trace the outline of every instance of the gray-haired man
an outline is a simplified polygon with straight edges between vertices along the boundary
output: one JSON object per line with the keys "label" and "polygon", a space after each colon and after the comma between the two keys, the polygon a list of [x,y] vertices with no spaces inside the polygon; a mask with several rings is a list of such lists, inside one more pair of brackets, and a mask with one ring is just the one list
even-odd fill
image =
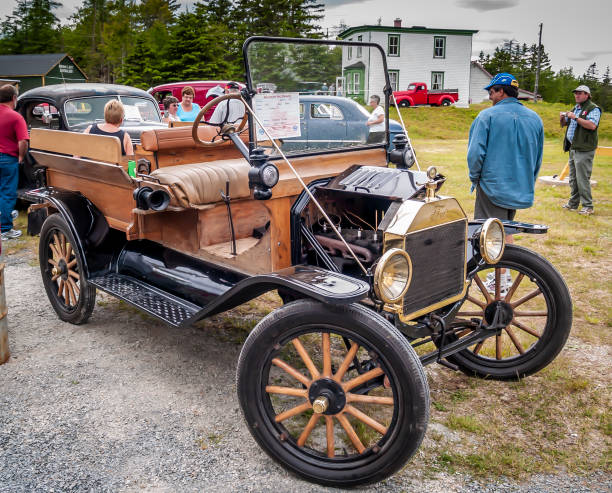
{"label": "gray-haired man", "polygon": [[601,109],[592,101],[589,87],[585,85],[580,85],[573,91],[575,98],[576,104],[571,112],[560,112],[560,126],[568,126],[564,140],[564,151],[569,151],[570,185],[570,199],[562,207],[571,211],[577,210],[581,202],[583,208],[578,212],[583,215],[592,215],[594,211],[592,199],[590,180],[593,164],[593,160],[598,141],[597,130],[601,115]]}

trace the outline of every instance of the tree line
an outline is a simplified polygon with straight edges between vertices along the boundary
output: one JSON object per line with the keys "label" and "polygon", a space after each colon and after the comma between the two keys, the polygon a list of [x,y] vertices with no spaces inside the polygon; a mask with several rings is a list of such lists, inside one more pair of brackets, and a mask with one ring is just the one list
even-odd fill
{"label": "tree line", "polygon": [[321,37],[321,28],[317,23],[323,16],[323,5],[315,0],[200,0],[187,10],[180,11],[178,0],[84,0],[80,8],[62,25],[54,12],[63,5],[55,0],[18,0],[12,14],[5,18],[0,29],[0,54],[50,53],[65,52],[71,55],[92,81],[125,84],[145,88],[166,82],[199,79],[244,79],[242,44],[247,37],[258,34],[293,37]]}
{"label": "tree line", "polygon": [[[590,88],[593,100],[605,110],[612,110],[612,87],[609,65],[601,75],[594,61],[581,76],[574,74],[572,67],[563,68],[556,72],[552,70],[550,58],[542,44],[538,92],[545,101],[564,103],[570,105],[575,103],[572,92],[578,85],[585,84]],[[492,55],[480,52],[478,62],[491,74],[502,72],[512,73],[518,80],[521,88],[533,91],[535,84],[538,48],[536,44],[529,45],[516,42],[506,42],[496,48]]]}
{"label": "tree line", "polygon": [[[17,0],[13,12],[3,20],[0,30],[0,54],[50,53],[65,52],[71,55],[92,81],[126,84],[144,88],[167,82],[198,79],[244,80],[242,45],[245,39],[252,35],[299,37],[324,37],[319,22],[323,18],[324,5],[317,0],[199,0],[188,10],[181,10],[177,0],[85,0],[67,22],[61,24],[55,13],[62,5],[58,0]],[[572,90],[579,84],[587,84],[591,88],[594,100],[606,110],[612,109],[612,90],[609,66],[602,75],[594,62],[583,75],[574,75],[572,67],[553,72],[548,52],[542,46],[539,92],[546,101],[573,104]],[[492,54],[480,53],[479,61],[489,73],[510,72],[518,78],[522,88],[533,91],[537,61],[537,46],[511,41],[497,47]]]}

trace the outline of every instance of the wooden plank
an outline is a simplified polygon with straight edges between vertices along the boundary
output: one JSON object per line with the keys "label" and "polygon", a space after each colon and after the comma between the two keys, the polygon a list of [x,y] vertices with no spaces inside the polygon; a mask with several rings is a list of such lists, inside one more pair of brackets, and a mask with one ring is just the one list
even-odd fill
{"label": "wooden plank", "polygon": [[65,154],[81,156],[109,163],[120,163],[122,158],[121,149],[121,143],[117,137],[109,136],[87,134],[57,130],[41,129],[36,128],[30,131],[30,148],[40,150]]}
{"label": "wooden plank", "polygon": [[291,266],[291,241],[290,218],[290,209],[295,197],[285,197],[281,198],[266,200],[265,205],[270,213],[271,219],[270,231],[271,237],[271,251],[270,255],[271,263],[271,267],[273,271]]}
{"label": "wooden plank", "polygon": [[[98,181],[111,184],[120,187],[134,189],[135,185],[132,179],[121,166],[113,164],[68,156],[59,155],[40,151],[31,151],[32,155],[39,164],[48,168],[48,173],[52,170],[60,171],[65,174],[93,181]],[[109,196],[108,200],[114,200],[112,196]],[[87,194],[87,187],[82,192]]]}

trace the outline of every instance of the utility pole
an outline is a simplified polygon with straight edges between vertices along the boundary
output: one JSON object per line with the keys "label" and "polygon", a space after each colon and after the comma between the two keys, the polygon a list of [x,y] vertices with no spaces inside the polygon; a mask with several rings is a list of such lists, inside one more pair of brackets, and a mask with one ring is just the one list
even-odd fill
{"label": "utility pole", "polygon": [[536,74],[535,79],[534,98],[534,103],[537,103],[537,97],[539,82],[540,67],[541,59],[541,47],[542,31],[543,23],[539,23],[539,35],[538,48],[537,57]]}

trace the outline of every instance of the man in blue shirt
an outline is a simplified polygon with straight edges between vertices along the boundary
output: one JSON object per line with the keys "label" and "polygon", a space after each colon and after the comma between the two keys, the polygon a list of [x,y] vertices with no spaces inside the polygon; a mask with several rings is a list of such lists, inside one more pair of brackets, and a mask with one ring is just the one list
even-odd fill
{"label": "man in blue shirt", "polygon": [[[518,100],[518,82],[510,73],[498,73],[484,89],[488,90],[493,106],[480,112],[470,128],[467,158],[472,191],[476,188],[476,196],[474,218],[495,217],[504,220],[513,220],[517,209],[524,209],[533,206],[535,184],[542,160],[544,134],[542,120],[535,112],[523,106]],[[508,235],[506,239],[507,243],[513,243],[512,235]]]}

